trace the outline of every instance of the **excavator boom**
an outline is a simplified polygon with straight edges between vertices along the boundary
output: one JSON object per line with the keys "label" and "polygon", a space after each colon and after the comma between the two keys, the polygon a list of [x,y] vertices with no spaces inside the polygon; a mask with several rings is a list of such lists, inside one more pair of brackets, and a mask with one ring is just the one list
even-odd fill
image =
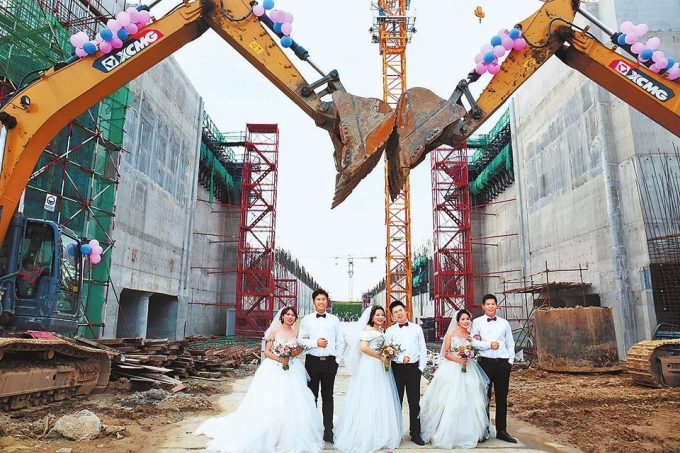
{"label": "excavator boom", "polygon": [[[4,238],[12,215],[31,174],[43,150],[58,132],[77,116],[211,28],[248,60],[251,64],[313,119],[316,125],[328,131],[335,149],[335,159],[339,183],[334,204],[341,202],[378,161],[394,123],[393,111],[385,101],[355,97],[345,92],[335,70],[309,85],[265,27],[272,25],[269,17],[255,18],[250,2],[243,0],[196,0],[186,2],[162,18],[149,24],[125,42],[123,48],[108,54],[98,52],[94,55],[53,67],[42,74],[40,79],[17,93],[0,111],[3,132],[0,136],[0,149],[4,148],[0,178],[0,207],[3,215],[0,220],[0,239]],[[295,43],[291,47],[299,58],[306,60],[310,57],[305,49]],[[333,102],[322,101],[321,96],[332,95]],[[314,90],[324,87],[320,93]]]}

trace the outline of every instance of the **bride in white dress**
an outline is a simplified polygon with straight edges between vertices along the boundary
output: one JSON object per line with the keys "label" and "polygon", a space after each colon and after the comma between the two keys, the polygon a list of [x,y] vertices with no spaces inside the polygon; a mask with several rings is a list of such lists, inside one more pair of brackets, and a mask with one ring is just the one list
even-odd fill
{"label": "bride in white dress", "polygon": [[378,305],[366,309],[359,320],[348,334],[344,356],[345,364],[352,375],[344,402],[335,427],[335,448],[343,452],[360,453],[369,453],[386,448],[395,448],[399,446],[402,436],[402,424],[401,407],[392,373],[384,370],[390,360],[381,356],[376,350],[384,340],[383,328],[386,318],[385,310]]}
{"label": "bride in white dress", "polygon": [[264,360],[258,369],[244,398],[236,411],[227,415],[207,420],[193,434],[203,434],[213,439],[207,445],[207,451],[225,453],[317,453],[324,448],[322,418],[315,405],[313,395],[307,386],[307,375],[303,365],[297,357],[290,357],[286,354],[281,355],[280,351],[284,348],[293,350],[292,354],[298,355],[302,350],[297,343],[297,333],[292,327],[298,317],[294,308],[286,307],[281,309],[265,334]]}
{"label": "bride in white dress", "polygon": [[456,352],[457,347],[470,345],[472,340],[470,336],[471,316],[467,310],[459,310],[456,315],[456,323],[452,321],[444,338],[441,355],[442,359],[435,372],[434,377],[425,392],[421,405],[422,438],[427,442],[431,442],[435,447],[444,449],[461,448],[473,448],[488,435],[489,423],[487,412],[487,390],[489,383],[487,376],[475,360],[460,358]]}

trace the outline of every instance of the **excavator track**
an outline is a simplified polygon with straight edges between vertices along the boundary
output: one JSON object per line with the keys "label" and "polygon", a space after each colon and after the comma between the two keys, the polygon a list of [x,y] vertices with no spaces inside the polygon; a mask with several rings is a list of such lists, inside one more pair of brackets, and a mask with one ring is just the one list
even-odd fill
{"label": "excavator track", "polygon": [[109,352],[84,346],[61,339],[54,340],[13,338],[0,338],[0,410],[5,411],[43,405],[53,401],[59,401],[72,397],[103,391],[108,382],[111,370],[111,356]]}
{"label": "excavator track", "polygon": [[664,356],[669,355],[671,350],[680,348],[680,339],[669,339],[667,340],[649,340],[640,342],[632,346],[628,351],[625,366],[626,370],[631,376],[635,384],[657,388],[666,386],[662,373],[661,365],[658,358]]}

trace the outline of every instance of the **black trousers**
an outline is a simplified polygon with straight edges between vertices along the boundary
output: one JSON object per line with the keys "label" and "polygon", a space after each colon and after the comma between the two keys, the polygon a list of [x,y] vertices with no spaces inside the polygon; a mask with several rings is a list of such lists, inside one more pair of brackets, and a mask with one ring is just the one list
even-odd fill
{"label": "black trousers", "polygon": [[[479,364],[488,377],[491,383],[488,390],[488,397],[490,402],[492,387],[495,393],[495,422],[496,432],[507,431],[507,398],[509,387],[511,365],[507,359],[487,359],[480,356]],[[489,408],[487,405],[487,414],[489,414]]]}
{"label": "black trousers", "polygon": [[323,422],[324,424],[324,434],[330,434],[333,430],[333,420],[334,404],[333,395],[334,383],[338,368],[338,364],[333,356],[324,357],[320,358],[312,355],[307,355],[305,361],[305,367],[310,378],[308,386],[314,395],[315,403],[318,402],[319,386],[321,390]]}
{"label": "black trousers", "polygon": [[420,413],[420,384],[422,373],[418,367],[418,363],[400,364],[392,362],[391,365],[400,403],[403,402],[404,393],[406,393],[409,408],[410,424],[410,433],[411,437],[421,437],[421,428],[419,415]]}

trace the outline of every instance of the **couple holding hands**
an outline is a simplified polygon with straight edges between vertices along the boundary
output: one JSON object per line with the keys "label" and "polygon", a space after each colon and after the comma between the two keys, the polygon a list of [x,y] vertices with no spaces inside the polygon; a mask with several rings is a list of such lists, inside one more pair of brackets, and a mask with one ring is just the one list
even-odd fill
{"label": "couple holding hands", "polygon": [[[236,412],[204,422],[195,433],[212,437],[207,450],[225,453],[264,453],[273,452],[314,453],[324,449],[324,441],[334,443],[337,450],[354,453],[367,453],[386,448],[397,448],[402,440],[402,401],[405,392],[409,404],[411,440],[419,446],[429,441],[439,448],[472,447],[489,437],[488,400],[488,378],[474,361],[468,361],[466,373],[461,371],[466,360],[452,354],[467,330],[465,341],[474,341],[476,349],[498,351],[499,343],[471,339],[470,334],[470,314],[464,310],[458,313],[444,340],[442,355],[444,359],[423,398],[423,411],[420,407],[420,380],[428,357],[421,327],[407,320],[407,312],[402,302],[394,302],[389,309],[396,323],[383,331],[388,316],[381,306],[368,307],[347,334],[347,344],[344,350],[345,363],[352,375],[343,405],[333,430],[333,388],[338,366],[336,358],[343,351],[344,343],[338,318],[327,312],[328,294],[318,289],[313,295],[316,312],[302,318],[299,335],[293,328],[298,315],[292,307],[282,309],[265,334],[264,360],[258,369],[247,393]],[[496,389],[498,439],[504,434],[514,441],[505,431],[505,418],[499,416],[499,398],[504,392],[492,378]],[[395,356],[387,357],[380,353],[382,344],[393,344],[399,348]],[[315,406],[320,386],[323,418]],[[303,347],[306,351],[305,366],[297,358]]]}

